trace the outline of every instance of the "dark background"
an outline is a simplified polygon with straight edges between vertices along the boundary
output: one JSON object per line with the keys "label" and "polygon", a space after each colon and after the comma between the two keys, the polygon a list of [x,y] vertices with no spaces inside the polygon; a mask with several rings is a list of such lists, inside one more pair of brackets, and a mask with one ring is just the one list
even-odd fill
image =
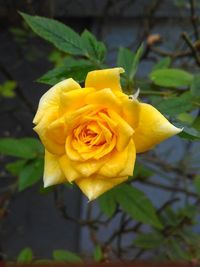
{"label": "dark background", "polygon": [[[38,100],[49,87],[35,82],[39,77],[53,67],[53,63],[49,61],[49,55],[53,47],[32,33],[30,29],[23,26],[22,20],[17,11],[22,11],[29,14],[45,16],[57,19],[67,24],[80,33],[86,28],[94,33],[98,38],[106,43],[109,53],[107,60],[109,65],[114,66],[116,61],[116,51],[121,45],[135,50],[142,41],[146,41],[150,34],[160,34],[162,38],[161,48],[173,51],[185,45],[180,40],[180,33],[187,30],[192,36],[190,11],[187,5],[187,1],[175,0],[135,0],[130,1],[126,0],[116,1],[112,0],[86,0],[82,1],[58,0],[0,0],[0,79],[1,83],[8,79],[17,81],[16,97],[12,99],[0,98],[0,119],[1,125],[0,129],[1,137],[10,136],[18,137],[35,136],[32,129],[32,119],[37,107]],[[84,230],[80,231],[77,225],[64,219],[56,208],[54,203],[53,194],[44,195],[38,194],[38,185],[21,193],[9,196],[7,201],[8,213],[0,220],[0,244],[1,254],[13,259],[21,249],[28,246],[32,248],[37,257],[49,257],[54,249],[60,248],[75,251],[87,249],[88,244]],[[78,190],[65,189],[65,201],[68,213],[78,218],[83,215],[84,206],[87,202],[85,198],[81,201],[83,197]],[[152,60],[145,60],[142,64],[138,75],[145,76],[151,68]],[[26,35],[20,39],[16,37],[13,28],[25,28]],[[182,66],[190,67],[190,62],[186,59],[181,61]],[[2,168],[1,177],[5,176],[3,169],[4,159],[1,158]],[[7,174],[6,179],[12,179]],[[153,60],[156,54],[152,54]]]}

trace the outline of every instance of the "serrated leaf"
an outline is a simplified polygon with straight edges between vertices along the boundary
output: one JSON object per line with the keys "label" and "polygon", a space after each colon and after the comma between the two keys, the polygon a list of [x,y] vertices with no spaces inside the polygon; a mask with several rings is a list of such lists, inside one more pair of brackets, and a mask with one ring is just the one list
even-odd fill
{"label": "serrated leaf", "polygon": [[24,248],[19,254],[17,258],[17,263],[23,264],[32,262],[33,258],[33,253],[31,249],[27,247],[28,248]]}
{"label": "serrated leaf", "polygon": [[136,188],[132,186],[126,184],[122,184],[124,185],[119,186],[115,189],[114,190],[115,198],[120,205],[123,211],[127,213],[134,219],[144,223],[149,224],[157,228],[161,229],[162,225],[158,218],[156,214],[156,212],[151,202],[143,192]]}
{"label": "serrated leaf", "polygon": [[193,75],[183,70],[179,69],[169,68],[171,69],[162,69],[156,70],[150,73],[150,78],[152,82],[159,86],[175,88],[184,87],[189,87],[191,84],[193,79]]}
{"label": "serrated leaf", "polygon": [[63,51],[72,55],[85,55],[85,51],[80,36],[74,31],[69,27],[58,21],[51,19],[38,16],[33,16],[20,12],[21,15],[36,34],[40,35],[39,36],[55,45],[55,47],[56,47],[62,51]]}
{"label": "serrated leaf", "polygon": [[161,69],[165,69],[169,67],[171,63],[171,59],[170,57],[167,57],[163,58],[153,66],[153,71]]}
{"label": "serrated leaf", "polygon": [[6,164],[6,166],[5,166],[7,171],[9,171],[12,175],[16,175],[15,176],[19,174],[19,173],[23,168],[25,165],[27,161],[25,160],[20,160],[10,163]]}
{"label": "serrated leaf", "polygon": [[40,180],[43,174],[43,164],[44,166],[43,160],[34,160],[36,161],[32,162],[24,167],[19,174],[18,190],[20,191],[24,190],[29,187],[33,185]]}
{"label": "serrated leaf", "polygon": [[5,155],[18,157],[26,159],[30,159],[34,158],[40,154],[44,153],[43,152],[43,148],[41,144],[37,139],[33,138],[23,138],[19,139],[11,138],[0,138],[0,153]]}
{"label": "serrated leaf", "polygon": [[134,243],[137,247],[145,249],[151,249],[156,248],[160,246],[164,240],[164,238],[160,233],[156,232],[152,232],[152,233],[141,234],[137,235],[136,240],[135,238]]}
{"label": "serrated leaf", "polygon": [[89,62],[85,60],[76,60],[70,58],[66,59],[65,59],[62,65],[63,66],[57,67],[49,71],[41,77],[38,80],[38,82],[51,85],[54,85],[59,82],[63,80],[68,78],[72,78],[78,82],[80,83],[85,81],[85,79],[89,71],[94,70],[94,65],[93,65]]}
{"label": "serrated leaf", "polygon": [[156,108],[162,113],[166,114],[167,115],[174,115],[179,114],[184,112],[189,111],[193,109],[193,105],[191,101],[192,99],[191,93],[190,92],[186,92],[181,95],[182,96],[176,97],[171,97],[167,99],[162,99],[157,105],[156,103]]}
{"label": "serrated leaf", "polygon": [[191,92],[194,98],[195,99],[199,99],[200,101],[200,74],[196,74],[196,76],[195,74],[191,84]]}
{"label": "serrated leaf", "polygon": [[96,262],[101,262],[103,258],[103,253],[101,247],[98,245],[97,245],[94,250],[93,257]]}
{"label": "serrated leaf", "polygon": [[83,42],[89,58],[93,58],[95,61],[98,60],[101,62],[104,60],[106,52],[106,48],[103,42],[99,42],[93,34],[87,30],[86,30],[82,33],[81,38]]}
{"label": "serrated leaf", "polygon": [[58,262],[71,263],[82,263],[82,259],[76,254],[65,250],[56,250],[54,251],[53,252],[53,259]]}
{"label": "serrated leaf", "polygon": [[115,195],[114,195],[112,190],[109,191],[105,193],[101,196],[98,198],[98,202],[101,210],[103,213],[109,217],[112,217],[116,209],[117,205],[116,201],[115,200]]}

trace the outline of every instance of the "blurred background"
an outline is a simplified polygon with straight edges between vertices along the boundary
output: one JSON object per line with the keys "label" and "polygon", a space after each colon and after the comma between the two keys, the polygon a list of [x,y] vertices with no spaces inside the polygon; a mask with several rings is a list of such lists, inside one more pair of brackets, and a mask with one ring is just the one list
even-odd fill
{"label": "blurred background", "polygon": [[[36,82],[38,78],[59,63],[62,59],[62,53],[57,50],[50,44],[38,37],[28,26],[19,14],[18,10],[33,15],[38,15],[56,19],[64,23],[80,33],[85,29],[89,30],[100,40],[104,41],[108,50],[106,62],[109,66],[116,66],[116,58],[119,47],[123,46],[135,51],[143,41],[146,46],[146,54],[142,60],[137,74],[139,78],[147,77],[153,65],[162,57],[170,57],[173,61],[174,66],[179,67],[194,73],[199,71],[199,61],[190,54],[195,53],[183,37],[183,33],[187,32],[187,36],[192,42],[199,42],[199,28],[200,2],[187,0],[86,0],[82,1],[74,0],[0,0],[0,120],[1,124],[0,131],[1,137],[36,137],[33,131],[32,120],[40,98],[50,86]],[[87,229],[76,221],[86,216],[88,202],[77,188],[60,187],[67,214],[63,213],[56,201],[55,193],[42,191],[42,184],[41,180],[33,186],[21,192],[17,191],[12,182],[14,178],[4,167],[9,161],[3,154],[0,159],[1,166],[0,181],[0,257],[13,260],[24,247],[30,247],[37,258],[49,258],[54,249],[62,249],[89,254],[92,249],[92,241]],[[184,168],[186,177],[191,172],[191,168],[197,169],[199,162],[199,141],[192,145],[190,141],[185,141],[175,137],[157,148],[156,152],[162,160],[171,164],[176,163],[176,168],[173,173],[160,163],[153,162],[151,154],[147,154],[146,158],[138,159],[148,163],[157,164],[162,168],[161,173],[157,172],[154,178],[162,179],[162,175],[170,172],[171,177],[178,177],[173,184],[161,188],[152,182],[147,185],[138,183],[139,187],[149,195],[155,205],[163,203],[173,196],[180,199],[180,204],[185,201],[183,194],[191,188],[189,182],[185,181],[183,192],[179,192],[176,188],[179,184],[181,172]],[[113,229],[118,229],[119,217],[108,227],[104,227],[99,236],[109,235]],[[95,201],[93,209],[94,215],[99,211]],[[193,188],[189,197],[196,197]],[[145,95],[141,97],[145,100]],[[197,43],[196,48],[200,47]]]}

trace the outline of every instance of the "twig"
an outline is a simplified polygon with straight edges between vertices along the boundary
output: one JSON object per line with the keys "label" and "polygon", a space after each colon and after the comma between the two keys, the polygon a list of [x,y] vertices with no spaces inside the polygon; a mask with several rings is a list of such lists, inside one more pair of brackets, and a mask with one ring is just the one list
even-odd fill
{"label": "twig", "polygon": [[191,50],[191,52],[198,66],[200,66],[200,59],[198,53],[198,52],[195,46],[190,39],[186,32],[183,32],[181,35],[183,39],[189,47]]}
{"label": "twig", "polygon": [[191,21],[191,22],[193,26],[195,37],[196,40],[199,40],[198,23],[198,18],[195,13],[195,2],[197,1],[193,0],[189,0],[190,5]]}

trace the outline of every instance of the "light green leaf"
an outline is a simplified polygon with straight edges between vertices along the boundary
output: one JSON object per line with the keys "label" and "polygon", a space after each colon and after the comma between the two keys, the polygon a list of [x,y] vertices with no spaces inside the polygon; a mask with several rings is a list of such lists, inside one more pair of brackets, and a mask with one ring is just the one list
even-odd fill
{"label": "light green leaf", "polygon": [[89,58],[93,58],[94,60],[95,61],[99,60],[101,62],[104,60],[106,52],[106,48],[103,42],[101,42],[97,41],[96,37],[90,32],[86,30],[82,33],[81,37],[83,44],[84,42],[85,50],[87,51],[88,55]]}
{"label": "light green leaf", "polygon": [[5,97],[10,98],[15,96],[14,88],[15,89],[17,85],[16,81],[8,80],[10,81],[7,81],[4,83],[0,85],[0,96],[1,96]]}
{"label": "light green leaf", "polygon": [[196,99],[200,99],[200,74],[196,74],[196,76],[195,74],[191,84],[191,92],[195,100]]}
{"label": "light green leaf", "polygon": [[33,16],[20,12],[21,15],[36,34],[55,45],[55,47],[56,47],[62,51],[63,51],[72,55],[85,55],[85,51],[80,36],[74,31],[69,27],[58,21],[51,19],[38,16]]}
{"label": "light green leaf", "polygon": [[65,250],[54,250],[53,253],[53,259],[58,262],[71,263],[82,263],[82,259],[76,254]]}
{"label": "light green leaf", "polygon": [[95,67],[91,63],[86,60],[75,60],[70,58],[66,58],[68,59],[65,59],[62,65],[63,66],[57,67],[49,71],[41,77],[38,80],[38,82],[46,84],[54,85],[59,82],[63,80],[68,78],[72,78],[78,82],[80,83],[85,81],[85,79],[89,71],[94,70]]}
{"label": "light green leaf", "polygon": [[157,63],[153,66],[153,71],[161,69],[165,69],[169,67],[171,63],[171,59],[170,57],[166,57],[164,58],[163,58]]}
{"label": "light green leaf", "polygon": [[152,233],[141,234],[137,235],[136,240],[135,238],[134,243],[137,247],[145,249],[151,249],[156,248],[160,246],[164,240],[164,238],[160,233],[156,232],[152,232]]}
{"label": "light green leaf", "polygon": [[101,262],[103,258],[103,253],[101,248],[98,244],[95,248],[94,252],[93,257],[96,263],[97,262]]}
{"label": "light green leaf", "polygon": [[25,165],[27,161],[25,160],[17,160],[17,161],[10,163],[6,164],[6,170],[7,170],[13,175],[17,176],[22,169]]}
{"label": "light green leaf", "polygon": [[162,225],[158,218],[156,214],[156,212],[151,202],[143,192],[136,188],[132,186],[125,184],[124,184],[114,189],[115,198],[120,205],[123,211],[127,212],[132,218],[141,222],[152,225],[153,226],[160,229],[162,228]]}
{"label": "light green leaf", "polygon": [[33,185],[40,180],[43,174],[43,164],[44,166],[43,160],[36,160],[32,162],[24,167],[19,174],[18,190],[20,191],[24,190],[29,187]]}
{"label": "light green leaf", "polygon": [[113,194],[113,190],[111,190],[105,193],[101,196],[98,199],[98,201],[101,211],[110,218],[111,217],[112,217],[115,212],[117,205],[116,201],[115,200],[115,195]]}
{"label": "light green leaf", "polygon": [[175,69],[172,68],[168,69],[159,69],[154,71],[150,73],[150,77],[151,81],[155,83],[157,85],[165,87],[177,88],[182,87],[189,87],[191,84],[193,79],[193,75],[185,71],[180,69]]}
{"label": "light green leaf", "polygon": [[33,253],[31,249],[27,247],[28,248],[24,248],[19,254],[17,258],[17,263],[23,264],[32,262],[33,258]]}
{"label": "light green leaf", "polygon": [[32,159],[43,153],[43,148],[41,144],[37,139],[33,138],[23,138],[19,139],[11,138],[0,138],[0,153],[5,155],[23,158],[26,159]]}

